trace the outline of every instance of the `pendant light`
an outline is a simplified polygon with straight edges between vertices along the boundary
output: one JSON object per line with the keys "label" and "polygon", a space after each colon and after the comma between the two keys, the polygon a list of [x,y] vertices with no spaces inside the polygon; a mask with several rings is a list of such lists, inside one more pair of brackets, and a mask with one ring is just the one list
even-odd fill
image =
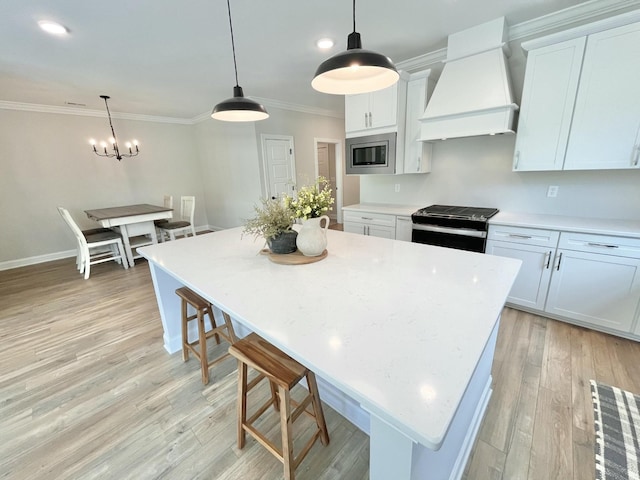
{"label": "pendant light", "polygon": [[398,81],[399,75],[393,63],[387,56],[368,50],[362,49],[361,36],[356,32],[355,15],[355,0],[353,0],[353,31],[348,37],[347,50],[337,54],[326,60],[319,66],[311,83],[313,88],[318,91],[331,94],[355,94],[375,91],[391,86]]}
{"label": "pendant light", "polygon": [[229,0],[227,0],[228,11],[235,75],[236,84],[233,89],[233,97],[225,100],[217,104],[212,111],[211,117],[218,120],[236,122],[244,122],[262,120],[270,117],[264,106],[252,100],[245,98],[243,94],[243,89],[238,84],[238,79],[233,32]]}

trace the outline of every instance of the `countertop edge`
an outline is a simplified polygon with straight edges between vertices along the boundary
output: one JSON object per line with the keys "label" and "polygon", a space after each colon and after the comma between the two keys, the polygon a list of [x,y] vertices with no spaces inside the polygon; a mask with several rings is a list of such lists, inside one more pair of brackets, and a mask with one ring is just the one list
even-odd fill
{"label": "countertop edge", "polygon": [[554,215],[522,213],[501,211],[489,220],[489,225],[499,225],[541,229],[570,232],[627,237],[636,239],[640,239],[640,221],[619,219],[612,219],[577,217]]}

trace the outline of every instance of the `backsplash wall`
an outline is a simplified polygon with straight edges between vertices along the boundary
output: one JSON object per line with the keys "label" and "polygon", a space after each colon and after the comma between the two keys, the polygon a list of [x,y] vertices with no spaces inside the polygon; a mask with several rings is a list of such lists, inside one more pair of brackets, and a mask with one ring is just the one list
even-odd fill
{"label": "backsplash wall", "polygon": [[[436,203],[485,207],[496,207],[504,211],[551,214],[599,218],[640,219],[640,170],[610,170],[543,172],[526,172],[516,173],[511,170],[515,135],[503,135],[446,140],[434,143],[431,173],[410,175],[362,175],[360,186],[360,203],[385,203],[424,206]],[[557,185],[559,189],[557,198],[547,198],[546,193],[549,185]],[[395,185],[400,185],[400,192],[395,192]]]}

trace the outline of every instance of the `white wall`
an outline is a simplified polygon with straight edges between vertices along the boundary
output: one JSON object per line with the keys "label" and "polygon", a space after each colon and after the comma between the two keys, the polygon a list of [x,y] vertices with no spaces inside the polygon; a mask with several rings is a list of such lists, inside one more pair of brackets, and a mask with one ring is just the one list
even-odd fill
{"label": "white wall", "polygon": [[[431,173],[420,175],[372,175],[361,178],[361,202],[404,204],[425,206],[436,203],[498,208],[505,211],[611,218],[640,219],[640,171],[521,172],[517,173],[511,171],[515,136],[502,135],[450,140],[434,143],[434,159]],[[560,186],[557,198],[546,198],[546,192],[549,185]],[[400,193],[394,193],[395,183],[400,185]]]}
{"label": "white wall", "polygon": [[259,160],[256,144],[256,131],[254,123],[228,122],[213,120],[206,120],[195,125],[195,135],[199,161],[198,171],[204,186],[209,225],[214,229],[235,227],[243,224],[244,220],[252,216],[253,206],[261,196]]}

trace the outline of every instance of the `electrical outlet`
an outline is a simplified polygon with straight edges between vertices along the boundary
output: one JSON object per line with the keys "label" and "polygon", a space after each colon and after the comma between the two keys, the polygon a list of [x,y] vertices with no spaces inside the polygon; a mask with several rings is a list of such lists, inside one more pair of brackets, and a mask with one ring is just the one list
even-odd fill
{"label": "electrical outlet", "polygon": [[395,184],[395,192],[398,193],[400,192],[400,184]]}
{"label": "electrical outlet", "polygon": [[547,193],[547,197],[552,198],[558,197],[557,196],[559,188],[560,187],[553,185],[552,185],[548,187]]}

